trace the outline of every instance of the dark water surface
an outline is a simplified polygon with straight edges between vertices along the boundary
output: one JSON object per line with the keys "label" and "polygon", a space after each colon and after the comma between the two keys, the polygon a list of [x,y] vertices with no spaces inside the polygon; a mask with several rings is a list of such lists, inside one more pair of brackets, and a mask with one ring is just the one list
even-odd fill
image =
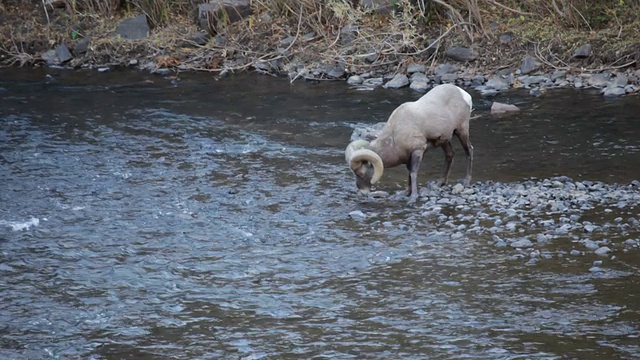
{"label": "dark water surface", "polygon": [[[547,256],[532,266],[513,249],[493,246],[491,233],[469,233],[453,238],[449,228],[421,219],[420,200],[415,208],[397,199],[368,200],[354,195],[355,185],[342,154],[354,126],[384,121],[397,104],[420,96],[412,91],[357,91],[341,83],[312,84],[260,76],[243,76],[217,81],[207,74],[181,75],[178,80],[130,72],[110,73],[10,69],[0,71],[0,359],[640,359],[640,249],[617,250],[613,258],[588,253],[571,257],[568,252],[578,245],[568,236],[537,248]],[[477,115],[470,127],[476,156],[473,181],[515,183],[558,176],[623,185],[640,178],[640,97],[605,99],[590,91],[556,90],[539,99],[513,91],[498,100],[520,104],[523,113],[506,117],[488,116],[485,103],[473,92]],[[418,180],[422,183],[433,181],[442,173],[442,151],[429,151]],[[406,169],[389,169],[379,187],[392,193],[405,188]],[[640,238],[637,227],[621,232],[614,228],[602,236],[614,243]],[[640,219],[637,204],[627,204],[608,215]],[[458,143],[452,179],[462,178],[465,158]],[[351,219],[348,214],[357,209],[369,215],[365,220]],[[606,272],[590,271],[596,260]],[[448,220],[457,225],[454,211]]]}

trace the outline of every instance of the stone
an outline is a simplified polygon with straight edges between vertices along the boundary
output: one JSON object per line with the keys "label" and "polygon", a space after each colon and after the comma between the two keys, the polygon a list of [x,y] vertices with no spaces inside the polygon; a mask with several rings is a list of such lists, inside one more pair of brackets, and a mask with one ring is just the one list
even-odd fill
{"label": "stone", "polygon": [[491,113],[494,114],[499,114],[509,112],[515,112],[520,111],[520,108],[515,105],[511,104],[507,104],[498,102],[493,102],[491,106]]}
{"label": "stone", "polygon": [[334,79],[340,79],[344,77],[345,75],[345,70],[343,67],[337,66],[325,66],[323,70],[323,73],[328,77]]}
{"label": "stone", "polygon": [[499,40],[500,44],[507,44],[511,42],[513,37],[513,33],[511,32],[506,32],[502,34],[501,34],[499,38]]}
{"label": "stone", "polygon": [[587,58],[591,55],[592,51],[592,49],[591,44],[587,43],[586,43],[577,48],[574,52],[572,56],[574,58],[579,59],[583,59]]}
{"label": "stone", "polygon": [[551,80],[554,81],[564,77],[566,75],[567,71],[563,70],[555,70],[551,75]]}
{"label": "stone", "polygon": [[529,55],[527,55],[522,59],[520,70],[523,75],[529,74],[539,69],[540,67],[540,63],[533,57]]}
{"label": "stone", "polygon": [[191,39],[190,39],[192,43],[198,46],[202,46],[206,45],[209,41],[211,37],[210,37],[209,33],[203,31],[199,31],[198,33],[191,37]]}
{"label": "stone", "polygon": [[383,84],[384,83],[384,79],[381,77],[377,77],[375,78],[369,78],[364,80],[362,84],[363,85],[369,87],[374,88]]}
{"label": "stone", "polygon": [[621,87],[610,86],[602,90],[601,92],[604,97],[616,97],[621,96],[626,94],[626,92],[625,88]]}
{"label": "stone", "polygon": [[210,2],[198,5],[196,19],[197,23],[201,29],[206,31],[213,35],[218,33],[221,29],[230,24],[243,19],[252,14],[251,1],[249,0],[212,0]]}
{"label": "stone", "polygon": [[383,85],[384,88],[395,89],[401,88],[410,84],[409,79],[406,75],[402,74],[396,74],[392,79]]}
{"label": "stone", "polygon": [[62,64],[67,62],[72,59],[73,59],[73,56],[66,45],[62,44],[59,44],[55,49],[56,55],[59,59],[59,63]]}
{"label": "stone", "polygon": [[418,72],[423,73],[426,71],[426,68],[424,64],[417,64],[413,63],[408,65],[406,70],[407,74],[411,74],[416,73]]}
{"label": "stone", "polygon": [[521,76],[519,79],[525,87],[528,87],[535,84],[545,83],[549,81],[549,79],[547,76],[539,75],[537,76]]}
{"label": "stone", "polygon": [[449,58],[455,61],[465,62],[468,61],[474,61],[478,57],[478,53],[474,50],[470,48],[466,47],[459,47],[455,46],[457,47],[452,47],[447,50],[445,55]]}
{"label": "stone", "polygon": [[605,256],[611,252],[612,251],[609,247],[605,246],[601,246],[603,247],[600,247],[596,250],[593,252],[597,255],[601,256]]}
{"label": "stone", "polygon": [[55,50],[49,50],[40,55],[43,60],[48,65],[55,65],[59,64],[59,59]]}
{"label": "stone", "polygon": [[91,38],[87,37],[80,39],[75,45],[73,50],[76,55],[82,55],[88,52],[90,44],[91,44]]}
{"label": "stone", "polygon": [[621,72],[616,74],[616,77],[611,85],[617,87],[624,87],[628,84],[629,80],[627,75]]}
{"label": "stone", "polygon": [[508,84],[505,80],[500,77],[496,76],[495,76],[491,78],[485,83],[486,87],[490,89],[494,89],[498,91],[502,91],[510,89]]}
{"label": "stone", "polygon": [[441,76],[446,74],[455,73],[458,71],[458,67],[449,63],[443,63],[445,64],[441,64],[435,69],[434,74],[438,76]]}
{"label": "stone", "polygon": [[609,85],[609,78],[610,78],[609,74],[602,73],[598,73],[593,75],[587,79],[587,84],[590,86],[597,88],[603,88]]}
{"label": "stone", "polygon": [[420,92],[426,92],[429,88],[429,80],[427,76],[423,73],[414,73],[411,77],[410,89]]}
{"label": "stone", "polygon": [[459,184],[454,185],[452,189],[452,194],[460,194],[464,190],[464,186],[462,184],[458,183]]}
{"label": "stone", "polygon": [[533,246],[534,245],[533,242],[527,239],[521,239],[511,243],[511,246],[514,248],[529,248]]}
{"label": "stone", "polygon": [[150,30],[146,15],[142,14],[135,17],[126,19],[120,22],[117,27],[116,32],[118,35],[124,39],[132,40],[141,39],[148,37]]}
{"label": "stone", "polygon": [[354,41],[357,38],[358,34],[358,27],[355,25],[346,25],[341,28],[340,33],[340,43],[343,45],[347,45]]}
{"label": "stone", "polygon": [[378,60],[379,56],[380,55],[376,52],[372,52],[374,53],[371,53],[365,57],[365,62],[369,64],[373,63]]}
{"label": "stone", "polygon": [[350,85],[358,85],[362,84],[364,80],[361,76],[357,75],[352,75],[354,76],[350,76],[347,80],[347,83]]}
{"label": "stone", "polygon": [[450,74],[446,74],[442,75],[440,79],[442,83],[454,83],[459,78],[458,74],[454,73],[448,73]]}
{"label": "stone", "polygon": [[366,216],[363,212],[359,210],[354,210],[356,211],[352,211],[349,213],[349,217],[356,219],[362,219],[366,218]]}

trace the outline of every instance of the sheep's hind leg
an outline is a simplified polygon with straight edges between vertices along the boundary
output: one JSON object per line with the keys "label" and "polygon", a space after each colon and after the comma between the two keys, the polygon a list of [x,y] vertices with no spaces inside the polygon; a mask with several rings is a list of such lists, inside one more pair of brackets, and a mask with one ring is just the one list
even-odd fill
{"label": "sheep's hind leg", "polygon": [[409,171],[409,192],[408,194],[410,198],[409,202],[412,203],[416,201],[418,194],[417,176],[424,152],[423,150],[416,150],[411,153],[409,162],[407,164],[407,168]]}
{"label": "sheep's hind leg", "polygon": [[453,161],[455,153],[452,145],[451,141],[447,141],[446,143],[441,146],[445,154],[445,171],[443,177],[439,182],[440,187],[447,184],[452,168]]}
{"label": "sheep's hind leg", "polygon": [[472,175],[473,159],[473,152],[474,148],[470,142],[468,133],[456,133],[457,136],[465,152],[467,159],[467,165],[466,176],[464,182],[465,187],[468,187],[470,183]]}

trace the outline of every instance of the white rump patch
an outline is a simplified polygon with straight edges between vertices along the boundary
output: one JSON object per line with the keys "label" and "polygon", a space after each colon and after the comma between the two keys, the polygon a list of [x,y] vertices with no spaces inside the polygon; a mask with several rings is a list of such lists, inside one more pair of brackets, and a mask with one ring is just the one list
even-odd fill
{"label": "white rump patch", "polygon": [[468,104],[470,108],[471,110],[473,106],[472,103],[472,98],[470,94],[464,90],[458,87],[457,87],[458,89],[461,93],[464,99]]}

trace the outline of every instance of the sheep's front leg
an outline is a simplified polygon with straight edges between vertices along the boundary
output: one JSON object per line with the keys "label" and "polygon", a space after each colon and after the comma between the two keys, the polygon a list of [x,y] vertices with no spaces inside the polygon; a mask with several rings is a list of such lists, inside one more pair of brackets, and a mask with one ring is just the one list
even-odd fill
{"label": "sheep's front leg", "polygon": [[410,198],[409,202],[411,203],[416,201],[418,194],[417,176],[424,152],[424,150],[414,150],[411,154],[407,167],[409,171],[409,192],[408,194]]}

